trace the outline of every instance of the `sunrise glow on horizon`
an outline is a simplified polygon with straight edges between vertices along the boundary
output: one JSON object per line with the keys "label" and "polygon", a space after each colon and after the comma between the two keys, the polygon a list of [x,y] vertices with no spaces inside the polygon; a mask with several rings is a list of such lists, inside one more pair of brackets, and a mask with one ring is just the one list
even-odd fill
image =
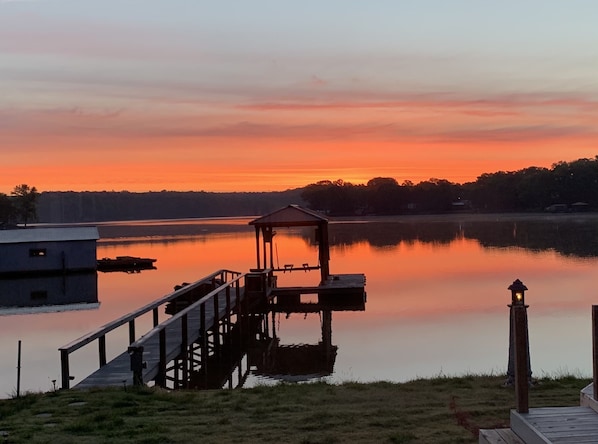
{"label": "sunrise glow on horizon", "polygon": [[597,3],[587,0],[570,3],[545,1],[485,3],[473,0],[400,2],[385,0],[362,2],[334,0],[294,2],[267,0],[243,2],[96,0],[0,0],[0,147],[1,159],[0,192],[8,194],[17,184],[26,183],[42,191],[281,191],[336,178],[359,185],[375,177],[394,177],[399,183],[437,178],[459,183],[474,181],[480,174],[521,169],[531,166],[549,167],[554,163],[598,156],[598,50]]}

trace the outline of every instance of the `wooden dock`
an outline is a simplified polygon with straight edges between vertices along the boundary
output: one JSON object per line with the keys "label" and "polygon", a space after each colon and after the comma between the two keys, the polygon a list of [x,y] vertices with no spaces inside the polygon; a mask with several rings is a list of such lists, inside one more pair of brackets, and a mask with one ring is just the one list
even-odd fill
{"label": "wooden dock", "polygon": [[515,410],[511,411],[511,429],[525,444],[568,443],[598,443],[598,414],[589,407],[581,406],[573,407],[531,408],[528,413],[519,413]]}
{"label": "wooden dock", "polygon": [[[228,292],[228,301],[227,294],[228,285],[224,284],[183,311],[154,328],[141,338],[130,345],[128,349],[87,377],[73,387],[82,389],[101,386],[115,386],[132,385],[136,382],[144,384],[157,378],[161,371],[165,371],[163,363],[167,363],[184,354],[188,347],[200,340],[202,333],[212,329],[216,323],[230,315],[231,311],[237,309],[237,305],[243,298],[243,292]],[[136,349],[141,352],[140,379],[135,382],[131,364]]]}
{"label": "wooden dock", "polygon": [[[93,342],[98,343],[99,368],[75,384],[72,388],[85,389],[96,387],[142,385],[153,382],[161,387],[176,388],[187,387],[192,379],[201,387],[212,386],[213,375],[207,375],[208,367],[213,368],[222,365],[221,353],[235,354],[231,330],[237,335],[252,336],[246,331],[265,312],[310,312],[328,310],[365,310],[365,276],[361,274],[331,275],[328,280],[317,286],[305,287],[276,287],[272,269],[252,270],[245,274],[228,270],[221,270],[185,286],[60,348],[63,388],[70,388],[69,356],[77,350]],[[106,358],[106,335],[112,330],[128,325],[129,330],[129,346],[109,362]],[[136,337],[135,320],[149,312],[153,312],[153,328],[140,337]],[[176,306],[173,316],[162,322],[158,323],[158,309]],[[300,295],[318,293],[318,304],[301,303]],[[262,307],[253,310],[254,304]],[[239,374],[239,379],[246,377]]]}
{"label": "wooden dock", "polygon": [[[228,270],[220,270],[193,283],[185,286],[139,309],[105,325],[96,330],[60,348],[62,377],[62,388],[70,388],[69,355],[79,349],[97,340],[99,355],[99,369],[76,384],[77,388],[130,385],[134,383],[142,384],[158,379],[161,384],[165,375],[165,367],[168,362],[184,353],[191,344],[207,340],[207,332],[215,328],[239,311],[245,295],[239,281],[246,275]],[[117,328],[128,324],[129,332],[129,348],[110,361],[106,361],[106,335]],[[173,302],[188,299],[195,294],[195,301],[162,323],[158,323],[158,310]],[[135,329],[135,320],[149,312],[153,313],[153,328],[137,340]],[[199,290],[201,297],[196,296]]]}

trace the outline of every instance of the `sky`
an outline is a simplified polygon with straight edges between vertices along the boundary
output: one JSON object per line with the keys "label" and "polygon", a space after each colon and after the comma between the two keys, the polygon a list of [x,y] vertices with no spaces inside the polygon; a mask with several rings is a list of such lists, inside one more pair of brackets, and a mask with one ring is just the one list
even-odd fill
{"label": "sky", "polygon": [[556,162],[596,157],[598,150],[598,1],[506,0],[369,0],[236,0],[0,0],[0,193],[9,194],[16,185],[24,183],[43,191],[202,191],[280,191],[320,181],[341,179],[357,184],[376,177],[393,177],[400,183],[438,178],[460,183],[472,181],[485,172],[513,171],[531,166],[549,167]]}

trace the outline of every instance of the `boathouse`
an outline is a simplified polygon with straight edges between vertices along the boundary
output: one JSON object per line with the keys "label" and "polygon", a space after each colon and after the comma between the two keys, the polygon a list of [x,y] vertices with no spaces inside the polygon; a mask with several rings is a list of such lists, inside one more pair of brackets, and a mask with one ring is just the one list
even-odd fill
{"label": "boathouse", "polygon": [[62,227],[60,228],[27,228],[7,230],[0,230],[0,276],[34,275],[91,271],[95,271],[97,266],[96,251],[96,241],[100,238],[96,227]]}

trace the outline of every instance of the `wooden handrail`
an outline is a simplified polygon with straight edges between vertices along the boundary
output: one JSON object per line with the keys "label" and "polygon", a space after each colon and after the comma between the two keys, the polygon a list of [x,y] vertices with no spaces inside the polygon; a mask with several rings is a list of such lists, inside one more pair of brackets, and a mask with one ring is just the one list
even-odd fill
{"label": "wooden handrail", "polygon": [[200,299],[177,313],[168,319],[156,326],[140,339],[130,345],[134,347],[142,346],[152,333],[161,331],[185,315],[203,305],[227,287],[231,286],[240,280],[246,275],[242,274],[221,285],[208,293]]}
{"label": "wooden handrail", "polygon": [[229,273],[240,277],[241,273],[229,270],[220,270],[207,276],[191,285],[185,286],[154,301],[132,312],[106,324],[91,332],[59,348],[60,351],[65,351],[69,354],[97,339],[109,332],[151,311],[193,289],[218,275]]}
{"label": "wooden handrail", "polygon": [[221,269],[199,280],[192,284],[184,286],[132,312],[106,324],[99,328],[59,348],[61,360],[62,389],[68,389],[70,385],[69,355],[75,351],[96,340],[99,340],[98,350],[100,367],[106,364],[106,345],[105,338],[106,334],[125,324],[129,324],[129,344],[135,343],[135,319],[153,310],[153,324],[155,329],[158,324],[158,308],[163,305],[169,302],[207,282],[214,283],[219,276],[225,283],[218,288],[224,288],[227,284],[228,275],[235,278],[231,282],[237,282],[243,275],[239,272],[225,269]]}

